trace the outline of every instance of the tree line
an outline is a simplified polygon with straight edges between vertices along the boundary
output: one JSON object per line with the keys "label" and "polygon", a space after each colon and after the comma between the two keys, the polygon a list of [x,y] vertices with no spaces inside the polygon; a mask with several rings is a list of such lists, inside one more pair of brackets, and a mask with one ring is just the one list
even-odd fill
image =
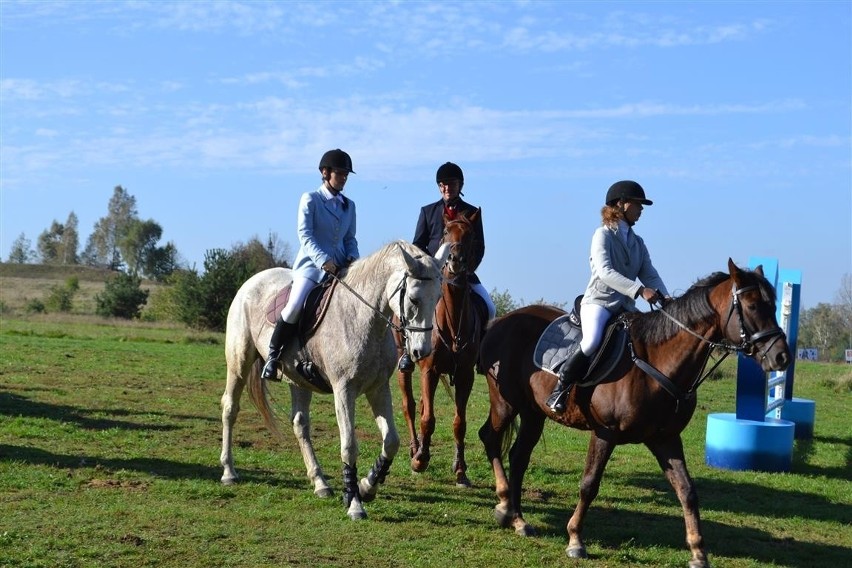
{"label": "tree line", "polygon": [[[179,322],[199,329],[224,330],[228,307],[239,286],[254,273],[274,266],[289,267],[290,247],[271,232],[265,243],[255,236],[245,243],[237,242],[229,249],[211,249],[206,252],[202,271],[186,266],[173,242],[160,243],[163,232],[161,225],[152,219],[144,220],[139,217],[135,198],[124,187],[116,186],[107,206],[107,214],[97,220],[82,252],[78,253],[80,240],[77,216],[72,210],[63,224],[55,220],[38,237],[35,251],[23,232],[13,243],[7,261],[11,263],[39,263],[53,265],[83,265],[109,269],[115,273],[106,283],[104,291],[96,299],[97,314],[110,317],[137,318]],[[845,349],[852,348],[852,275],[845,274],[834,303],[821,303],[799,313],[798,347],[818,348],[821,360],[843,360]],[[54,287],[45,302],[33,302],[32,311],[69,311],[78,283],[70,281],[63,286]],[[514,299],[508,290],[499,291],[495,288],[490,292],[499,316],[524,305],[536,303],[552,304],[564,309],[567,305],[541,299],[531,302]],[[142,287],[144,279],[164,284],[152,298]]]}

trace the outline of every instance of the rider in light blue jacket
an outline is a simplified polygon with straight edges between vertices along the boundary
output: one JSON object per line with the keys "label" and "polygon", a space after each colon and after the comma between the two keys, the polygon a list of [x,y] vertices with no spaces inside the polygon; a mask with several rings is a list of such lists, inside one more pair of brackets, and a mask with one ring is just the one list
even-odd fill
{"label": "rider in light blue jacket", "polygon": [[315,191],[304,193],[301,197],[298,210],[297,229],[300,246],[294,264],[292,289],[286,306],[282,310],[270,340],[269,354],[261,375],[263,379],[277,380],[280,354],[295,335],[305,300],[312,289],[316,286],[329,274],[335,274],[360,256],[356,236],[356,210],[354,202],[343,195],[343,190],[350,173],[354,173],[350,156],[339,148],[325,153],[321,159],[319,166],[323,181],[321,186]]}

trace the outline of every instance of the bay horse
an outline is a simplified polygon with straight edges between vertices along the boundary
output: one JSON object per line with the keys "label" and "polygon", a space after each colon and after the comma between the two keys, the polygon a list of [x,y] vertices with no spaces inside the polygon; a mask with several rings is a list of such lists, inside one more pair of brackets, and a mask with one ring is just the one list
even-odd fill
{"label": "bay horse", "polygon": [[[587,511],[598,492],[604,470],[617,444],[642,443],[652,452],[682,505],[686,529],[686,541],[691,553],[690,568],[709,568],[700,523],[698,498],[694,482],[687,471],[681,435],[696,409],[696,390],[708,374],[701,375],[713,349],[725,352],[714,367],[729,353],[741,352],[757,361],[766,372],[784,370],[792,361],[787,340],[776,319],[775,292],[759,266],[753,271],[738,268],[729,258],[728,273],[716,272],[692,285],[681,297],[669,301],[664,307],[647,313],[635,312],[617,317],[627,334],[625,354],[608,378],[595,386],[575,386],[570,393],[567,410],[558,416],[545,405],[557,377],[534,366],[533,356],[537,340],[552,321],[565,313],[560,309],[537,305],[516,310],[492,322],[481,346],[480,363],[487,371],[491,413],[478,432],[495,475],[498,500],[494,512],[497,522],[523,536],[535,533],[523,518],[521,505],[522,483],[533,449],[541,437],[546,418],[572,428],[590,431],[590,439],[576,507],[567,525],[568,544],[565,552],[571,558],[587,558],[581,532]],[[509,451],[509,475],[504,471],[501,449],[519,415],[517,436]]]}
{"label": "bay horse", "polygon": [[[468,277],[472,269],[475,223],[480,213],[480,208],[471,213],[451,219],[445,215],[442,243],[437,256],[448,255],[442,269],[443,279],[441,296],[436,307],[433,330],[431,336],[432,352],[418,362],[420,372],[421,396],[419,420],[420,434],[419,439],[415,423],[415,402],[412,386],[412,370],[399,370],[398,381],[402,395],[401,405],[410,438],[410,467],[415,473],[427,470],[431,458],[430,447],[435,428],[435,395],[438,384],[443,375],[448,376],[455,407],[453,426],[455,452],[452,468],[458,487],[471,487],[466,474],[465,439],[467,428],[467,404],[472,390],[483,322],[477,314]],[[397,333],[397,345],[402,347]]]}
{"label": "bay horse", "polygon": [[[340,454],[343,465],[343,503],[352,520],[366,518],[362,502],[372,501],[399,448],[399,437],[395,427],[389,381],[397,360],[396,349],[390,330],[395,316],[409,356],[416,361],[430,353],[434,310],[441,292],[441,262],[403,240],[386,245],[368,257],[355,261],[337,279],[339,285],[328,300],[324,319],[301,349],[298,340],[292,341],[281,356],[284,378],[289,384],[292,401],[290,418],[314,492],[318,497],[329,497],[332,492],[315,454],[310,434],[310,406],[313,393],[321,391],[298,372],[298,365],[307,358],[318,368],[333,394],[336,417],[340,436]],[[285,268],[271,268],[255,274],[244,283],[235,295],[228,313],[225,342],[226,346],[227,384],[221,400],[223,429],[220,462],[224,469],[221,483],[230,484],[239,479],[233,465],[232,438],[241,395],[245,387],[271,433],[280,437],[277,419],[270,405],[268,385],[259,377],[274,325],[264,315],[281,290],[292,282],[292,270]],[[367,475],[358,482],[357,473],[358,446],[355,429],[355,400],[362,394],[366,396],[382,438],[381,453]]]}

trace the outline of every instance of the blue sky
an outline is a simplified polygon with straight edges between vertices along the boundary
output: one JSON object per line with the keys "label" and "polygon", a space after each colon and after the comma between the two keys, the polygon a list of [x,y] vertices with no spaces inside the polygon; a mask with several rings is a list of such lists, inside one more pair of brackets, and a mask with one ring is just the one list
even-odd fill
{"label": "blue sky", "polygon": [[745,266],[752,256],[778,257],[781,268],[802,270],[802,306],[833,301],[844,274],[852,271],[852,2],[768,2],[19,2],[2,0],[0,8],[0,253],[5,261],[13,241],[22,233],[33,242],[55,220],[63,224],[72,210],[78,216],[82,248],[118,184],[136,198],[140,217],[157,221],[188,263],[202,269],[205,251],[275,234],[296,252],[295,213],[300,194],[319,186],[318,160],[326,149],[341,147],[352,155],[355,172],[345,190],[358,206],[358,237],[363,256],[396,238],[411,239],[420,206],[439,198],[433,175],[441,162],[454,161],[465,170],[465,199],[483,208],[487,253],[479,273],[488,290],[508,291],[515,300],[565,302],[583,291],[587,280],[589,243],[607,187],[618,179],[636,179],[654,201],[636,225],[669,289],[678,294],[700,277],[727,267],[728,256]]}

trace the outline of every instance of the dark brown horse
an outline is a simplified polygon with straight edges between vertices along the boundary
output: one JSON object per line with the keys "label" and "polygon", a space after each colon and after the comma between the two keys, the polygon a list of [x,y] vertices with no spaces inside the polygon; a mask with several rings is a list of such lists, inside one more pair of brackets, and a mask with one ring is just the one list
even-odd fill
{"label": "dark brown horse", "polygon": [[402,392],[402,407],[410,439],[411,469],[420,473],[427,469],[431,457],[430,450],[431,441],[435,428],[435,392],[442,374],[448,376],[450,385],[454,388],[455,415],[453,422],[455,453],[452,468],[458,486],[470,487],[470,483],[466,475],[465,440],[467,425],[466,411],[475,375],[474,370],[479,350],[481,321],[473,304],[473,293],[468,281],[469,264],[472,260],[473,242],[475,237],[474,224],[480,212],[478,208],[468,216],[460,215],[454,219],[444,218],[444,233],[441,245],[450,249],[443,271],[442,297],[438,302],[435,313],[431,354],[419,361],[421,385],[421,398],[419,419],[420,437],[415,427],[415,401],[412,388],[412,371],[399,370],[398,382]]}
{"label": "dark brown horse", "polygon": [[[712,349],[744,353],[759,362],[765,371],[786,369],[791,359],[786,337],[776,321],[775,292],[759,266],[755,271],[741,270],[729,259],[729,275],[719,271],[697,282],[680,297],[669,302],[663,309],[645,313],[625,314],[619,321],[629,335],[624,358],[609,378],[594,386],[572,388],[566,412],[554,415],[545,404],[557,377],[536,367],[532,360],[537,341],[549,323],[565,312],[547,306],[530,306],[510,313],[492,323],[482,343],[480,361],[487,374],[490,397],[490,415],[478,433],[494,471],[498,501],[494,516],[501,526],[514,528],[517,534],[530,535],[535,531],[523,519],[521,502],[523,476],[548,418],[563,425],[591,432],[585,467],[580,485],[579,501],[567,525],[567,556],[584,559],[587,555],[581,534],[587,510],[598,493],[602,475],[616,445],[642,442],[652,452],[676,493],[683,509],[691,568],[709,567],[701,531],[697,492],[686,466],[680,433],[688,425],[696,406],[696,389],[706,375],[701,376]],[[508,478],[502,463],[501,446],[517,416],[521,418],[517,436],[509,452],[510,465]]]}

